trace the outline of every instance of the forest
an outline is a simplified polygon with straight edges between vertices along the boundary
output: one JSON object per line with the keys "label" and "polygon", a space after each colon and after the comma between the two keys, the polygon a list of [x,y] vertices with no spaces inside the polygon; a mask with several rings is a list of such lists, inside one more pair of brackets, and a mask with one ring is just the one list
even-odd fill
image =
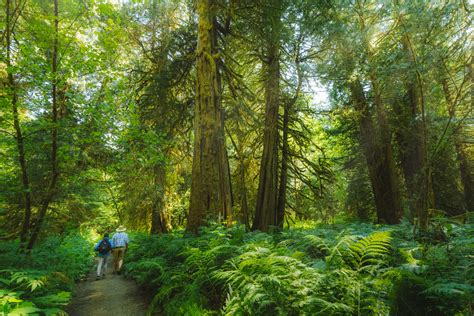
{"label": "forest", "polygon": [[[83,315],[73,308],[78,288],[118,279],[134,283],[147,303],[142,315],[474,315],[474,2],[462,0],[0,0],[0,315]],[[87,278],[95,266],[94,246],[105,233],[115,234],[117,227],[126,227],[131,243],[126,249],[122,275],[112,275],[96,282]]]}

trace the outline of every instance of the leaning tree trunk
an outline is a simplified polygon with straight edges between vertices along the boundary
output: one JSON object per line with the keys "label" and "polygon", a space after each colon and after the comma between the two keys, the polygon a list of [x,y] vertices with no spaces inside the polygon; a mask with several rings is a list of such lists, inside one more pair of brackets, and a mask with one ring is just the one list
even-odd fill
{"label": "leaning tree trunk", "polygon": [[58,28],[59,24],[58,9],[58,0],[54,0],[54,35],[52,55],[52,87],[51,91],[52,103],[51,152],[51,175],[50,182],[45,195],[41,203],[37,219],[28,244],[27,249],[31,250],[36,242],[42,227],[42,224],[46,215],[48,208],[54,196],[59,175],[59,171],[57,155],[58,151],[58,95],[57,91],[58,87],[58,73],[57,69],[58,65]]}
{"label": "leaning tree trunk", "polygon": [[208,219],[225,219],[229,225],[232,220],[231,189],[229,167],[225,143],[223,110],[221,103],[221,82],[219,72],[219,59],[217,47],[217,23],[215,13],[217,6],[216,0],[197,0],[198,26],[197,64],[196,71],[197,75],[196,96],[194,119],[194,148],[190,205],[187,226],[187,230],[194,233],[198,233],[198,229]]}
{"label": "leaning tree trunk", "polygon": [[[5,28],[6,46],[6,62],[8,75],[7,88],[7,92],[10,98],[13,120],[13,124],[15,131],[15,136],[18,152],[18,160],[20,167],[21,173],[24,204],[24,218],[22,228],[20,235],[20,241],[22,248],[26,242],[28,233],[30,228],[31,208],[31,193],[27,169],[27,165],[25,156],[24,139],[20,123],[18,108],[18,99],[17,86],[12,68],[11,46],[12,38],[11,40],[14,17],[11,11],[11,0],[7,0],[5,5],[6,7],[6,22]],[[18,7],[14,12],[18,10]]]}

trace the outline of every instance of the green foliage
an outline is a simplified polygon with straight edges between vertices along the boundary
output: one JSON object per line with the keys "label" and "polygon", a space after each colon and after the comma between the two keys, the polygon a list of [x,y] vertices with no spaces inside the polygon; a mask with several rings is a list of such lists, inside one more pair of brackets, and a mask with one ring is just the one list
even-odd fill
{"label": "green foliage", "polygon": [[[230,261],[226,270],[214,273],[216,278],[224,280],[228,286],[228,296],[222,314],[231,315],[246,315],[250,314],[263,315],[273,314],[286,315],[299,311],[305,313],[315,314],[319,311],[332,312],[339,312],[348,311],[349,307],[343,304],[332,303],[318,297],[317,289],[319,288],[322,276],[317,270],[303,263],[299,259],[275,253],[267,248],[256,247],[254,251],[248,251]],[[295,257],[299,257],[299,253],[294,253]]]}
{"label": "green foliage", "polygon": [[404,261],[392,275],[394,287],[392,294],[393,310],[400,315],[467,315],[472,314],[473,310],[472,302],[474,298],[474,272],[473,259],[474,253],[473,224],[459,225],[449,224],[449,230],[445,229],[446,240],[435,244],[417,244],[409,243],[399,240],[398,244],[405,248],[400,250],[403,254]]}
{"label": "green foliage", "polygon": [[[194,1],[60,1],[58,34],[54,30],[53,2],[41,0],[9,1],[12,10],[6,10],[6,0],[0,4],[1,28],[11,30],[13,42],[7,55],[6,32],[2,33],[0,56],[0,288],[3,314],[59,313],[74,283],[88,272],[92,256],[90,243],[78,234],[64,235],[70,228],[89,227],[108,232],[119,221],[134,230],[150,231],[153,210],[177,227],[185,225],[191,181],[192,127],[196,83],[200,84],[195,72],[196,21]],[[368,161],[360,131],[363,114],[355,107],[351,87],[355,80],[361,83],[375,140],[382,131],[388,132],[386,153],[392,152],[407,214],[412,200],[423,196],[424,186],[411,186],[408,179],[426,169],[431,172],[434,207],[454,216],[470,209],[468,174],[472,174],[470,136],[472,132],[472,69],[467,69],[472,56],[470,1],[355,1],[240,1],[219,1],[216,10],[216,55],[212,57],[212,67],[219,67],[219,90],[233,192],[234,217],[249,225],[255,203],[265,120],[264,113],[269,59],[265,50],[269,43],[279,47],[278,100],[290,109],[288,131],[289,157],[286,212],[287,225],[306,219],[338,222],[346,214],[368,222],[376,216],[373,187],[385,177],[368,176]],[[216,225],[203,229],[198,237],[184,236],[180,230],[163,236],[138,235],[127,256],[127,273],[155,296],[149,312],[172,315],[233,314],[357,314],[440,315],[473,314],[473,225],[462,226],[445,219],[432,219],[429,230],[413,237],[413,228],[407,221],[390,228],[357,223],[328,226],[300,223],[277,234],[247,233],[241,226],[228,230]],[[31,193],[31,227],[38,223],[38,209],[53,195],[40,234],[47,237],[27,256],[17,252],[18,243],[2,241],[17,238],[25,217],[27,192]],[[53,191],[48,186],[51,173],[51,131],[58,130],[57,156],[60,177]],[[52,84],[57,82],[58,123],[51,124]],[[52,68],[52,44],[57,36],[60,49],[57,74]],[[26,171],[19,165],[19,139],[23,141]],[[320,83],[330,92],[330,100],[320,101]],[[422,149],[422,167],[408,155]],[[412,219],[420,210],[410,209]],[[19,114],[15,125],[15,105]]]}
{"label": "green foliage", "polygon": [[55,273],[49,273],[43,270],[25,270],[5,269],[0,271],[0,301],[1,311],[7,315],[19,315],[31,313],[43,313],[47,315],[59,315],[66,313],[59,308],[68,304],[70,299],[70,293],[65,291],[60,291]]}
{"label": "green foliage", "polygon": [[376,232],[354,243],[349,246],[350,254],[349,261],[354,269],[359,272],[366,272],[371,273],[371,269],[373,269],[383,265],[387,256],[390,251],[390,242],[391,238],[389,232],[386,231],[382,232]]}
{"label": "green foliage", "polygon": [[140,283],[152,290],[159,288],[155,295],[150,307],[150,314],[158,311],[169,315],[178,314],[205,314],[206,306],[216,309],[221,305],[224,299],[223,292],[223,284],[211,279],[211,274],[239,251],[239,247],[235,245],[243,236],[241,227],[227,232],[224,228],[215,227],[214,229],[204,229],[200,238],[186,237],[181,237],[182,231],[162,236],[136,236],[136,241],[131,246],[129,255],[127,259],[127,273]]}
{"label": "green foliage", "polygon": [[40,248],[33,250],[32,255],[36,257],[34,261],[34,266],[44,268],[49,267],[54,271],[59,271],[63,272],[72,280],[76,281],[84,277],[89,272],[93,257],[93,250],[90,241],[86,239],[78,233],[74,233],[66,236],[54,236],[47,238]]}
{"label": "green foliage", "polygon": [[127,259],[127,273],[150,290],[156,293],[150,308],[149,313],[197,315],[202,314],[251,315],[298,315],[302,314],[321,315],[451,315],[469,312],[473,293],[472,239],[466,239],[468,231],[472,233],[472,225],[458,226],[452,230],[449,243],[428,246],[414,242],[409,233],[413,228],[406,221],[402,224],[391,228],[364,224],[319,225],[313,228],[287,230],[274,235],[259,233],[245,233],[241,226],[227,230],[219,226],[204,229],[199,237],[182,236],[180,231],[160,236],[137,236]]}
{"label": "green foliage", "polygon": [[92,263],[93,255],[91,243],[78,233],[72,233],[65,236],[53,236],[46,239],[35,247],[30,255],[18,252],[18,244],[14,242],[0,242],[0,265],[3,269],[0,272],[0,314],[13,315],[39,314],[44,315],[66,315],[62,308],[69,303],[74,282],[86,275]]}

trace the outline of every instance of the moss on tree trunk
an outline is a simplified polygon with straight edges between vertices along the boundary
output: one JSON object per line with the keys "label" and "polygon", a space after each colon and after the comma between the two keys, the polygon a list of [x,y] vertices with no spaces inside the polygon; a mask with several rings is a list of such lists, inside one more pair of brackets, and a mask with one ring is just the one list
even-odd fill
{"label": "moss on tree trunk", "polygon": [[217,44],[216,15],[217,4],[212,0],[197,0],[198,24],[198,42],[196,54],[197,61],[196,72],[197,76],[196,89],[196,100],[194,118],[194,146],[190,208],[187,225],[187,230],[194,233],[198,233],[198,228],[204,224],[206,219],[213,219],[226,220],[229,224],[232,219],[231,190],[228,160],[225,143],[223,110],[221,103],[221,81],[219,71],[219,64]]}

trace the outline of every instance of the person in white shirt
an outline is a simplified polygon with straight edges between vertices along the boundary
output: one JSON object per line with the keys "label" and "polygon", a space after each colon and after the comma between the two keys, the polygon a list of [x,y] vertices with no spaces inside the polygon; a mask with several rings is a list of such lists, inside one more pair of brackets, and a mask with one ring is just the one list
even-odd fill
{"label": "person in white shirt", "polygon": [[113,260],[113,274],[120,274],[125,254],[128,249],[128,245],[129,241],[128,235],[125,233],[126,229],[124,226],[120,225],[116,230],[116,232],[113,236],[111,240],[112,245],[113,249],[112,248]]}

